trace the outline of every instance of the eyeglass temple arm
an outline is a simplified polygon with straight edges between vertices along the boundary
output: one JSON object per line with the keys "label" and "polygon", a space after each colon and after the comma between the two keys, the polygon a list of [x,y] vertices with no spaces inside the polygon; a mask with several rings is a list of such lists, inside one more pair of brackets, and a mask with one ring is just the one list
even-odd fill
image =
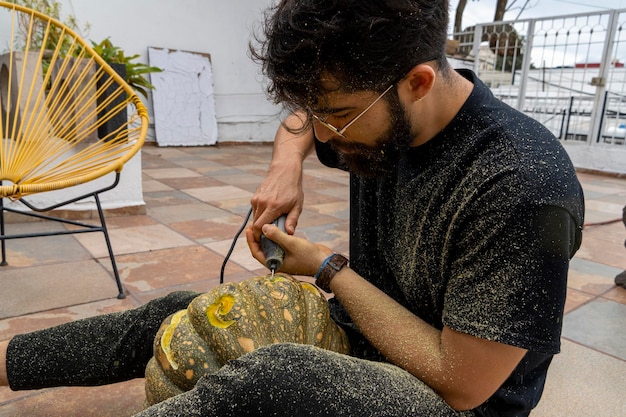
{"label": "eyeglass temple arm", "polygon": [[392,84],[376,99],[366,108],[356,117],[347,124],[342,128],[336,132],[342,135],[343,135],[344,132],[354,123],[364,114],[370,109],[379,101],[383,98],[386,93],[391,90],[391,89],[395,84],[396,83]]}

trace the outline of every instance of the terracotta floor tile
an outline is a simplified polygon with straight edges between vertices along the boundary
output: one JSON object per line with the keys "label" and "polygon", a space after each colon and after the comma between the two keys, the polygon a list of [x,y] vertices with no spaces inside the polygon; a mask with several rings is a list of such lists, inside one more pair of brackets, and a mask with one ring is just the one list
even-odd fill
{"label": "terracotta floor tile", "polygon": [[[341,217],[333,216],[333,213],[328,214],[324,214],[317,211],[311,209],[310,206],[305,206],[299,219],[298,220],[298,229],[307,227],[342,223],[344,228],[347,230],[348,224],[347,219]],[[342,215],[344,213],[341,211],[337,212]]]}
{"label": "terracotta floor tile", "polygon": [[144,146],[142,151],[158,157],[163,160],[166,161],[172,160],[178,158],[182,158],[188,155],[187,150],[183,148],[177,147],[164,147]]}
{"label": "terracotta floor tile", "polygon": [[170,187],[166,185],[161,181],[150,179],[147,176],[145,177],[149,179],[143,179],[142,184],[143,192],[158,192],[172,190],[172,187]]}
{"label": "terracotta floor tile", "polygon": [[[237,241],[229,260],[228,265],[235,264],[250,271],[258,269],[262,266],[257,260],[253,258],[249,251],[245,237],[240,237]],[[232,244],[232,239],[226,240],[204,244],[205,246],[223,257],[227,254]]]}
{"label": "terracotta floor tile", "polygon": [[329,169],[325,167],[321,167],[318,166],[314,168],[307,169],[306,173],[306,177],[311,177],[328,181],[334,183],[345,185],[349,185],[349,174],[345,172],[341,172],[336,170]]}
{"label": "terracotta floor tile", "polygon": [[324,190],[321,190],[317,192],[312,192],[312,191],[305,193],[304,200],[304,206],[307,207],[314,205],[330,203],[342,202],[347,205],[346,199],[336,196],[331,193],[325,193]]}
{"label": "terracotta floor tile", "polygon": [[232,216],[232,213],[220,209],[211,205],[198,202],[196,202],[189,204],[183,204],[175,206],[164,206],[149,208],[148,213],[151,217],[159,221],[164,224],[169,224],[193,220],[214,219],[223,219]]}
{"label": "terracotta floor tile", "polygon": [[587,200],[585,205],[585,209],[587,210],[606,213],[616,218],[621,218],[622,214],[622,209],[626,203],[626,202],[621,204],[608,202],[599,200]]}
{"label": "terracotta floor tile", "polygon": [[607,242],[605,239],[595,237],[587,236],[583,238],[583,243],[576,256],[583,259],[593,260],[598,263],[610,266],[622,270],[626,269],[626,249],[624,246],[623,241],[611,241]]}
{"label": "terracotta floor tile", "polygon": [[175,168],[178,166],[171,162],[164,159],[157,155],[150,155],[144,151],[142,154],[142,169],[156,169],[171,168]]}
{"label": "terracotta floor tile", "polygon": [[626,203],[626,191],[621,192],[616,194],[612,194],[602,199],[604,201],[622,206],[623,207]]}
{"label": "terracotta floor tile", "polygon": [[[163,225],[159,224],[154,225],[133,227],[109,230],[112,247],[116,255],[141,252],[192,245],[193,242]],[[78,235],[76,237],[87,250],[96,258],[108,257],[107,249],[100,238],[98,239],[92,235]]]}
{"label": "terracotta floor tile", "polygon": [[598,224],[609,221],[615,219],[615,215],[605,213],[591,210],[585,210],[585,224],[592,225]]}
{"label": "terracotta floor tile", "polygon": [[242,171],[240,175],[213,175],[213,178],[219,180],[223,183],[234,185],[240,187],[244,185],[249,185],[258,186],[264,179],[264,177],[255,175],[248,172]]}
{"label": "terracotta floor tile", "polygon": [[338,248],[343,242],[347,242],[349,233],[346,228],[336,224],[325,224],[323,225],[299,228],[298,227],[297,235],[304,235],[307,239],[327,246],[338,252]]}
{"label": "terracotta floor tile", "polygon": [[0,297],[0,318],[13,317],[36,312],[59,308],[60,307],[86,303],[113,297],[118,293],[117,288],[109,273],[99,264],[92,260],[87,261],[67,262],[51,265],[14,269],[3,271],[2,280],[12,285],[4,285]]}
{"label": "terracotta floor tile", "polygon": [[[56,236],[47,236],[6,240],[6,246],[8,266],[0,267],[0,274],[14,267],[20,268],[29,266],[53,264],[61,262],[71,262],[89,259],[89,255],[81,245],[70,235],[60,235]],[[40,233],[52,233],[56,231],[65,231],[64,226],[54,222],[34,222],[32,223],[10,223],[6,225],[6,233],[18,235]],[[104,244],[103,233],[92,233],[100,238]]]}
{"label": "terracotta floor tile", "polygon": [[565,314],[566,314],[595,298],[595,296],[591,294],[577,290],[572,288],[567,288],[567,296],[565,306]]}
{"label": "terracotta floor tile", "polygon": [[29,396],[0,405],[0,416],[13,417],[50,417],[54,416],[73,417],[129,417],[142,410],[145,397],[145,390],[143,378],[130,381],[98,387],[63,387],[31,392]]}
{"label": "terracotta floor tile", "polygon": [[136,307],[140,305],[133,297],[128,297],[122,300],[112,296],[102,300],[73,305],[19,316],[10,318],[0,319],[0,340],[5,340],[17,334],[43,329],[48,327],[97,315],[110,313],[124,310]]}
{"label": "terracotta floor tile", "polygon": [[231,175],[241,175],[242,171],[237,168],[231,167],[226,166],[220,163],[219,164],[209,165],[197,168],[194,168],[194,171],[202,175],[205,175],[211,177],[215,175],[219,175],[226,178]]}
{"label": "terracotta floor tile", "polygon": [[148,208],[162,206],[176,206],[184,204],[189,204],[197,201],[196,199],[188,194],[178,190],[172,190],[170,191],[148,192],[144,192],[144,200]]}
{"label": "terracotta floor tile", "polygon": [[206,292],[219,285],[219,277],[215,277],[210,279],[194,281],[189,283],[158,288],[150,291],[140,292],[135,293],[134,296],[142,305],[152,300],[169,294],[178,291],[194,291],[200,294]]}
{"label": "terracotta floor tile", "polygon": [[626,361],[626,319],[626,305],[609,300],[598,298],[569,313],[565,317],[562,336],[567,339],[619,358]]}
{"label": "terracotta floor tile", "polygon": [[235,186],[226,185],[224,186],[219,186],[191,189],[184,189],[183,191],[188,194],[201,201],[210,203],[215,202],[221,202],[225,200],[229,200],[243,198],[247,198],[248,200],[252,197],[252,193]]}
{"label": "terracotta floor tile", "polygon": [[317,193],[335,197],[347,202],[349,199],[349,186],[345,186],[341,185],[335,187],[331,186],[318,190],[317,189]]}
{"label": "terracotta floor tile", "polygon": [[615,286],[601,296],[602,297],[626,305],[626,291],[623,287],[617,286]]}
{"label": "terracotta floor tile", "polygon": [[310,205],[309,210],[317,211],[318,213],[331,216],[339,219],[348,220],[349,218],[349,204],[345,201],[336,202],[321,204]]}
{"label": "terracotta floor tile", "polygon": [[158,223],[154,218],[148,215],[135,215],[133,216],[123,216],[107,218],[106,220],[107,228],[110,230],[117,228],[126,228],[146,226],[154,225]]}
{"label": "terracotta floor tile", "polygon": [[253,194],[249,192],[248,196],[236,198],[232,198],[226,199],[219,201],[215,201],[211,202],[211,205],[218,207],[222,209],[241,216],[243,217],[246,216],[251,207],[250,202],[250,198]]}
{"label": "terracotta floor tile", "polygon": [[568,287],[574,289],[593,295],[599,295],[604,293],[614,287],[613,277],[618,273],[617,269],[594,262],[578,258],[571,260],[568,278]]}
{"label": "terracotta floor tile", "polygon": [[[588,237],[606,241],[612,244],[620,244],[624,245],[624,241],[626,241],[626,228],[620,221],[609,224],[597,226],[587,227],[583,230],[583,242]],[[624,247],[624,256],[626,256],[626,247]]]}
{"label": "terracotta floor tile", "polygon": [[221,217],[214,216],[203,219],[172,223],[170,227],[186,237],[202,243],[207,243],[225,240],[233,238],[242,225],[244,219],[240,216],[229,214]]}
{"label": "terracotta floor tile", "polygon": [[249,183],[243,183],[236,185],[240,188],[244,190],[249,192],[251,195],[255,193],[257,189],[260,184],[260,182],[251,182]]}
{"label": "terracotta floor tile", "polygon": [[204,188],[218,186],[223,186],[227,184],[221,181],[217,178],[210,178],[203,176],[196,176],[198,177],[184,178],[161,178],[159,181],[169,187],[176,189]]}
{"label": "terracotta floor tile", "polygon": [[564,340],[562,344],[562,352],[555,357],[549,371],[543,396],[537,408],[531,413],[531,417],[616,417],[623,416],[626,408],[623,392],[624,375],[626,375],[626,362],[572,342]]}
{"label": "terracotta floor tile", "polygon": [[[137,253],[117,257],[117,262],[124,285],[132,293],[146,292],[166,287],[183,285],[198,281],[218,278],[224,257],[201,246],[195,245],[182,248],[176,248]],[[232,263],[227,266],[229,273],[237,272],[242,269]]]}
{"label": "terracotta floor tile", "polygon": [[214,165],[218,165],[217,163],[208,160],[200,155],[188,155],[183,157],[177,158],[172,158],[170,161],[176,164],[176,166],[181,167],[192,170],[194,170],[197,168],[201,168]]}
{"label": "terracotta floor tile", "polygon": [[192,170],[184,168],[157,168],[155,169],[144,169],[143,173],[155,179],[161,179],[184,178],[197,177],[201,175]]}
{"label": "terracotta floor tile", "polygon": [[[590,199],[597,198],[597,196],[603,196],[610,195],[618,193],[622,190],[626,191],[626,189],[621,188],[620,183],[609,183],[602,181],[593,181],[587,183],[583,182],[583,188],[585,195],[585,199]],[[581,176],[578,177],[581,178]]]}
{"label": "terracotta floor tile", "polygon": [[[338,181],[328,178],[321,178],[315,177],[308,175],[303,175],[303,187],[305,191],[313,191],[324,190],[337,187],[338,185]],[[344,184],[340,181],[339,184]],[[342,177],[338,177],[342,179]]]}

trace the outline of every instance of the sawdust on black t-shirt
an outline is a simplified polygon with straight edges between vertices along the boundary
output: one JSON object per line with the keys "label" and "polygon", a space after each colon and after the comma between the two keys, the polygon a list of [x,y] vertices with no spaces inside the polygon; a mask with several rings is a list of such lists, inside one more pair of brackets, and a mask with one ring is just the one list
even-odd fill
{"label": "sawdust on black t-shirt", "polygon": [[[541,395],[549,362],[559,349],[569,259],[580,246],[584,207],[582,190],[570,160],[559,142],[544,126],[496,99],[485,85],[470,71],[458,71],[475,84],[473,92],[453,121],[435,137],[423,145],[410,149],[398,163],[395,172],[381,179],[351,178],[351,267],[427,322],[440,329],[444,326],[478,337],[527,349],[528,353],[510,377],[487,403],[502,416],[524,416],[535,406]],[[328,147],[318,142],[316,146],[321,162],[337,167],[337,160]],[[334,305],[335,317],[341,316]]]}

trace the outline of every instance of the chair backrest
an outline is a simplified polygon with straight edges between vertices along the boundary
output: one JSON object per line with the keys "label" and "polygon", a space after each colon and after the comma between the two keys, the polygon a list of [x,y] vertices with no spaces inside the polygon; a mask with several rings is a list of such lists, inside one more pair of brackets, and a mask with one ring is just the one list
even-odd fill
{"label": "chair backrest", "polygon": [[66,25],[43,14],[11,3],[0,1],[0,198],[6,197],[16,199],[29,194],[65,188],[90,181],[114,171],[119,173],[123,166],[143,145],[148,129],[147,110],[135,92],[121,76],[93,50],[90,45]]}

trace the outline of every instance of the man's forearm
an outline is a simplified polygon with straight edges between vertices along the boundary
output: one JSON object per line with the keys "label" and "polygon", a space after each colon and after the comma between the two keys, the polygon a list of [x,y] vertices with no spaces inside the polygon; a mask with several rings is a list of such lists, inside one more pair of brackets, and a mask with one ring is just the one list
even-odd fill
{"label": "man's forearm", "polygon": [[295,158],[301,162],[311,153],[314,148],[313,131],[309,128],[302,130],[306,122],[306,116],[301,113],[293,113],[285,119],[277,131],[274,141],[272,164],[279,163]]}
{"label": "man's forearm", "polygon": [[254,217],[253,226],[257,239],[260,239],[261,228],[264,224],[269,223],[282,214],[288,213],[285,226],[288,233],[293,234],[303,205],[302,172],[304,159],[314,150],[314,139],[312,130],[306,124],[306,115],[295,113],[289,116],[279,128],[275,136],[272,160],[265,180],[260,184],[251,200],[251,204],[254,210]]}
{"label": "man's forearm", "polygon": [[331,282],[331,288],[363,334],[389,361],[411,373],[436,391],[449,405],[458,410],[464,410],[476,407],[493,394],[509,375],[525,354],[525,350],[491,341],[456,332],[446,327],[441,331],[425,322],[350,269],[346,268],[339,272]]}

